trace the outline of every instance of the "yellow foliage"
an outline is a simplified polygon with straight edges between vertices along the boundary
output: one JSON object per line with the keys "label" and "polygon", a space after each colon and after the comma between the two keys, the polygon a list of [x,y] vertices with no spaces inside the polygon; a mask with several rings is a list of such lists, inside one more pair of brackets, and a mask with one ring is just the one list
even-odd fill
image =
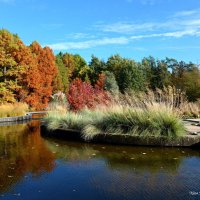
{"label": "yellow foliage", "polygon": [[8,104],[4,104],[0,105],[0,115],[1,119],[3,117],[8,117],[21,116],[25,115],[28,110],[28,105],[24,103],[16,103],[12,104],[6,103]]}

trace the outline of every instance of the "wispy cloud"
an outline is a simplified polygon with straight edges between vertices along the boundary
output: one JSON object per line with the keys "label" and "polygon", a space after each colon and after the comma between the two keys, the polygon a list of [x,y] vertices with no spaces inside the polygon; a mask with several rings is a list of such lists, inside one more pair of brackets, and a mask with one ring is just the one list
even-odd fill
{"label": "wispy cloud", "polygon": [[186,30],[184,31],[169,32],[161,33],[150,34],[142,35],[135,35],[130,37],[130,39],[141,39],[148,38],[163,37],[168,37],[179,38],[185,36],[198,36],[196,37],[200,36],[200,31],[194,30]]}
{"label": "wispy cloud", "polygon": [[118,44],[127,44],[129,42],[128,39],[129,38],[121,37],[118,37],[114,38],[104,38],[95,40],[91,40],[80,42],[68,42],[52,44],[47,45],[52,48],[54,50],[61,50],[78,49],[85,49],[94,47],[98,46]]}
{"label": "wispy cloud", "polygon": [[[131,22],[118,22],[111,24],[104,24],[101,22],[92,27],[96,34],[80,33],[69,34],[65,37],[71,40],[70,42],[57,43],[48,45],[53,49],[56,50],[82,49],[86,49],[98,46],[113,45],[117,44],[122,45],[132,43],[136,40],[152,38],[163,38],[161,39],[170,38],[193,37],[200,37],[200,14],[199,9],[195,10],[191,10],[178,12],[169,18],[160,22],[161,21],[153,22],[149,21],[141,23]],[[106,37],[102,37],[102,35],[106,35]],[[114,34],[117,37],[113,37]]]}
{"label": "wispy cloud", "polygon": [[95,27],[100,30],[105,32],[122,33],[130,33],[140,31],[148,30],[152,30],[158,25],[155,23],[142,23],[140,24],[128,22],[115,22],[117,23],[109,24],[96,24]]}
{"label": "wispy cloud", "polygon": [[200,28],[200,10],[198,9],[196,10],[182,11],[176,13],[168,19],[161,21],[157,22],[153,21],[142,22],[138,23],[134,22],[118,22],[110,24],[106,24],[100,23],[95,25],[95,28],[97,28],[97,30],[102,31],[108,33],[129,34],[138,33],[154,32],[154,33],[162,31],[181,31],[190,30],[188,31],[195,30],[199,30]]}
{"label": "wispy cloud", "polygon": [[86,39],[92,39],[96,38],[96,36],[92,34],[86,33],[70,33],[72,34],[68,34],[67,33],[66,38],[75,40]]}
{"label": "wispy cloud", "polygon": [[200,11],[198,10],[185,10],[187,11],[183,11],[177,12],[177,13],[172,16],[174,17],[181,17],[190,16],[198,13]]}
{"label": "wispy cloud", "polygon": [[108,38],[104,38],[95,40],[90,40],[79,42],[67,42],[51,44],[46,45],[50,47],[54,50],[60,50],[79,49],[86,49],[98,46],[112,45],[121,44],[127,44],[135,40],[149,38],[166,38],[164,37],[179,38],[185,36],[195,36],[199,37],[200,35],[200,31],[188,30],[184,31],[170,32],[161,33],[149,34],[140,35],[136,35],[125,37]]}

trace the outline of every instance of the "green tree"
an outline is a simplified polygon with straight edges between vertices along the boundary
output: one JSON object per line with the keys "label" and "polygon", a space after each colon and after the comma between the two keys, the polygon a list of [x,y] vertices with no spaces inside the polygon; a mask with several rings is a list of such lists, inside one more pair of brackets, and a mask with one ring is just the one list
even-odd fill
{"label": "green tree", "polygon": [[105,76],[105,89],[115,95],[117,95],[119,92],[119,87],[115,78],[114,74],[112,72],[106,71],[104,72]]}
{"label": "green tree", "polygon": [[95,56],[93,55],[92,54],[91,61],[90,60],[89,65],[90,71],[91,69],[89,76],[90,74],[90,79],[92,84],[94,85],[98,79],[99,75],[100,74],[105,71],[106,71],[107,67],[105,62],[102,60],[101,60]]}
{"label": "green tree", "polygon": [[184,83],[183,81],[183,86],[182,86],[184,91],[185,91],[189,101],[193,101],[193,102],[200,98],[200,72],[197,66],[193,66],[191,69],[184,72],[183,73],[183,77]]}
{"label": "green tree", "polygon": [[138,67],[139,65],[133,61],[129,60],[125,60],[125,61],[122,68],[121,68],[117,77],[118,78],[117,83],[118,81],[119,88],[121,92],[124,92],[128,90],[140,91],[145,90],[145,77],[143,72],[141,68]]}
{"label": "green tree", "polygon": [[91,70],[87,64],[84,58],[83,59],[80,55],[76,54],[73,57],[75,65],[75,67],[72,75],[72,79],[79,78],[83,81],[89,81],[89,77],[91,73]]}
{"label": "green tree", "polygon": [[144,72],[142,67],[138,62],[137,64],[134,60],[122,58],[122,57],[118,55],[114,55],[109,58],[107,62],[107,69],[115,75],[115,78],[119,87],[119,89],[121,92],[125,92],[127,90],[134,90],[136,91],[145,89],[145,77]]}
{"label": "green tree", "polygon": [[[58,70],[58,74],[57,81],[60,82],[60,78],[62,83],[61,85],[63,85],[63,92],[65,92],[69,86],[69,81],[68,72],[66,67],[63,61],[63,55],[60,51],[60,53],[56,55],[56,65]],[[62,86],[61,87],[62,89]]]}
{"label": "green tree", "polygon": [[148,87],[154,90],[154,89],[158,88],[162,89],[165,87],[166,87],[171,84],[171,76],[170,72],[168,68],[168,66],[165,60],[156,60],[151,56],[147,57],[149,58],[145,58],[142,60],[142,64],[145,70],[145,74],[147,82]]}

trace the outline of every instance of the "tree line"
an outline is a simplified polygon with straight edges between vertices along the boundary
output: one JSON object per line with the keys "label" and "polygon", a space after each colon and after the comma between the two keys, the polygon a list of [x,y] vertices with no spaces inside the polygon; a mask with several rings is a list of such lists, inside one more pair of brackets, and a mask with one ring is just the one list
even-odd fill
{"label": "tree line", "polygon": [[200,97],[200,71],[197,65],[191,62],[187,63],[183,61],[178,61],[173,58],[166,58],[162,60],[149,56],[144,58],[138,63],[132,59],[124,58],[119,55],[112,55],[105,61],[93,55],[89,63],[86,62],[84,58],[77,54],[64,53],[60,52],[56,56],[49,47],[42,47],[39,43],[35,41],[27,47],[18,36],[4,29],[0,31],[0,103],[8,102],[12,103],[16,101],[25,102],[32,107],[38,109],[42,109],[46,107],[50,99],[52,94],[61,91],[65,93],[72,105],[80,107],[81,102],[86,100],[88,104],[105,100],[108,92],[114,95],[128,91],[141,92],[145,92],[147,89],[156,90],[157,88],[162,89],[169,86],[173,86],[177,91],[186,93],[189,101],[197,101]]}

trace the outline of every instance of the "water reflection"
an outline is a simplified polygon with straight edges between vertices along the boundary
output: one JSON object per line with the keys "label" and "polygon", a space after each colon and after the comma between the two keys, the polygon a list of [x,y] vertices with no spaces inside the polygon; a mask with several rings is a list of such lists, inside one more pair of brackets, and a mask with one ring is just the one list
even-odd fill
{"label": "water reflection", "polygon": [[24,178],[25,174],[30,173],[35,176],[37,176],[45,172],[49,172],[53,169],[55,165],[54,160],[54,155],[45,145],[43,141],[40,136],[39,125],[39,121],[33,121],[27,124],[18,124],[11,126],[1,126],[0,129],[0,192],[5,191],[12,185]]}
{"label": "water reflection", "polygon": [[91,144],[86,144],[74,142],[63,142],[58,140],[46,139],[45,143],[46,143],[49,148],[52,152],[56,153],[56,158],[70,162],[84,160],[89,160],[93,158],[99,159],[103,159],[107,165],[110,169],[123,170],[131,170],[141,172],[147,171],[151,173],[158,173],[161,171],[165,171],[168,173],[176,173],[180,166],[182,161],[188,157],[200,157],[200,152],[195,150],[190,149],[178,148],[160,148],[138,147],[116,146],[107,145]]}
{"label": "water reflection", "polygon": [[189,191],[197,191],[200,187],[200,152],[197,150],[179,148],[154,148],[117,146],[74,142],[45,138],[40,137],[40,122],[35,120],[25,124],[21,124],[10,126],[0,127],[0,194],[2,198],[11,200],[17,198],[12,194],[21,194],[20,199],[57,199],[62,200],[69,196],[70,200],[77,199],[120,199],[189,199]]}
{"label": "water reflection", "polygon": [[[189,199],[189,191],[198,191],[200,184],[200,168],[197,166],[200,165],[200,152],[192,149],[176,148],[152,148],[136,147],[114,146],[107,145],[85,144],[73,142],[62,142],[58,140],[46,139],[45,142],[51,151],[55,153],[57,159],[66,166],[70,165],[72,170],[79,174],[87,168],[85,178],[83,184],[90,187],[91,191],[100,195],[96,199]],[[74,175],[73,175],[74,179],[80,179]]]}

